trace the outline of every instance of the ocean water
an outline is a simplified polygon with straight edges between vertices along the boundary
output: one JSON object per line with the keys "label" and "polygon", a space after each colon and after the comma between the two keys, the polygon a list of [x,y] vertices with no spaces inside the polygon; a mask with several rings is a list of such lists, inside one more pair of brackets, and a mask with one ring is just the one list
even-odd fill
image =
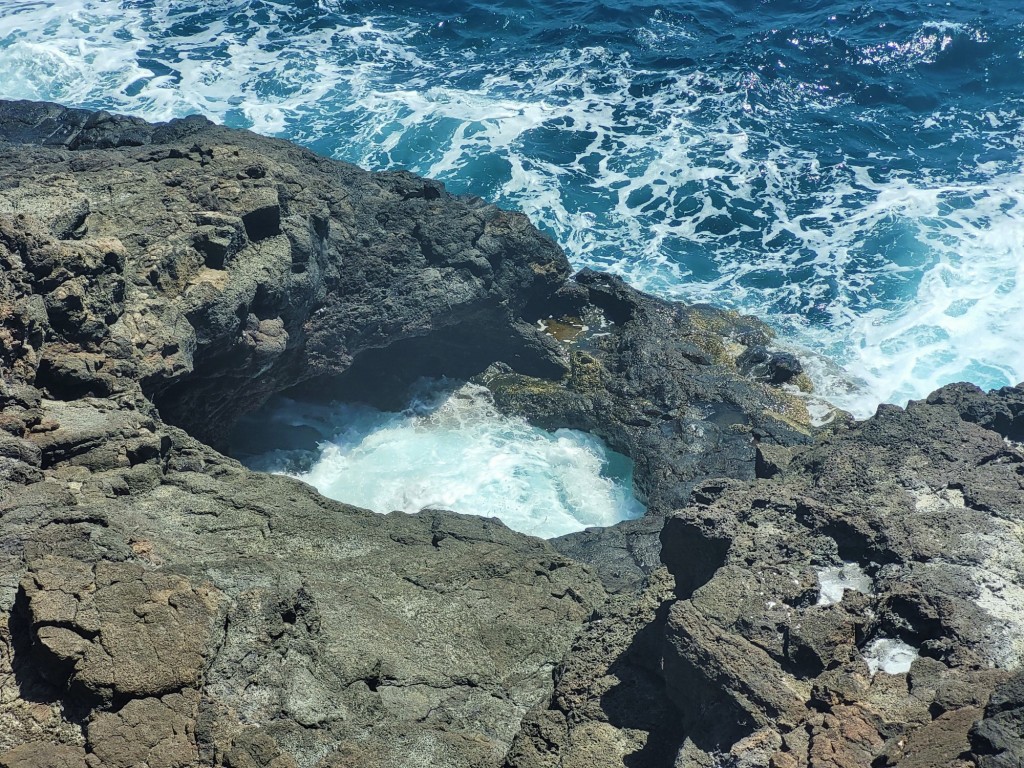
{"label": "ocean water", "polygon": [[562,245],[575,265],[614,271],[638,286],[670,298],[710,302],[758,315],[776,327],[781,343],[803,354],[820,395],[862,417],[882,402],[904,403],[950,381],[968,380],[988,389],[1024,381],[1024,6],[1020,1],[816,0],[437,0],[431,3],[353,0],[4,0],[0,2],[0,96],[54,100],[162,119],[198,112],[231,125],[289,138],[322,153],[376,169],[403,167],[444,180],[453,191],[471,193],[523,210]]}
{"label": "ocean water", "polygon": [[323,495],[380,512],[443,509],[498,518],[517,531],[547,538],[642,516],[646,508],[632,493],[632,462],[587,433],[564,429],[551,433],[497,413],[484,387],[443,381],[421,381],[407,409],[397,414],[358,404],[316,404],[279,397],[241,423],[232,438],[238,457],[252,468],[289,474],[315,486]]}

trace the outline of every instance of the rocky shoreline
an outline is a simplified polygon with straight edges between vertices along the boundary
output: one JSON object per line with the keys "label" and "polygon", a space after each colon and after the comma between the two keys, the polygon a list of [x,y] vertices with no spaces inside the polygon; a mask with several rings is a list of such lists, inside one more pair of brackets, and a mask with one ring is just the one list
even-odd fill
{"label": "rocky shoreline", "polygon": [[[403,173],[369,173],[279,141],[189,118],[163,124],[30,102],[0,102],[0,428],[0,767],[403,766],[571,768],[575,766],[1018,766],[1024,758],[1024,450],[1024,388],[984,393],[954,384],[905,409],[886,406],[865,423],[837,417],[827,431],[813,428],[794,388],[802,383],[798,360],[771,350],[771,332],[753,318],[646,297],[609,275],[572,272],[559,248],[520,215],[447,193],[441,184]],[[416,378],[441,374],[486,385],[500,409],[546,427],[591,431],[634,460],[647,517],[546,542],[511,532],[498,521],[443,512],[379,515],[331,501],[295,480],[251,472],[223,454],[234,421],[281,391],[393,404]],[[883,655],[896,646],[907,656],[908,670]]]}

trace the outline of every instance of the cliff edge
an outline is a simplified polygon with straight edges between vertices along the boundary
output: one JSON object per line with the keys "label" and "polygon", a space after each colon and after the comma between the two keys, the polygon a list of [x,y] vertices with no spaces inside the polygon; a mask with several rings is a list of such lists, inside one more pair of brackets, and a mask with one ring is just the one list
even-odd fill
{"label": "cliff edge", "polygon": [[[1024,392],[949,387],[905,410],[888,407],[860,425],[839,417],[824,433],[812,427],[795,388],[803,383],[797,360],[771,349],[771,332],[750,317],[647,297],[608,275],[572,272],[561,250],[520,215],[447,193],[441,184],[404,173],[370,173],[285,143],[191,118],[163,124],[39,103],[0,103],[0,766],[261,766],[890,765],[1014,765],[1020,758],[1022,572]],[[296,480],[250,472],[224,454],[233,422],[280,391],[395,404],[417,377],[473,378],[490,389],[498,407],[544,426],[585,428],[631,456],[650,513],[643,519],[546,542],[511,532],[498,521],[440,511],[379,515],[328,500]]]}

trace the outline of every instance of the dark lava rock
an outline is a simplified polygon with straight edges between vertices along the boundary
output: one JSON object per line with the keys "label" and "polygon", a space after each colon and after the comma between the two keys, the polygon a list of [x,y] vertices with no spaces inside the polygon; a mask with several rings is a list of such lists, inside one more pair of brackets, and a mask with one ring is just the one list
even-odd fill
{"label": "dark lava rock", "polygon": [[[596,577],[541,541],[514,533],[495,520],[435,512],[381,516],[328,500],[298,481],[250,472],[175,429],[104,400],[88,398],[70,402],[42,401],[37,428],[25,438],[51,457],[43,478],[26,485],[0,484],[0,596],[6,616],[0,627],[0,765],[87,764],[91,766],[192,765],[486,765],[500,762],[524,712],[548,696],[552,670],[605,595]],[[156,446],[152,453],[134,448],[136,439]]]}
{"label": "dark lava rock", "polygon": [[971,742],[980,768],[1009,768],[1019,766],[1024,762],[1024,671],[1017,674],[996,688],[984,710],[984,715],[971,732]]}
{"label": "dark lava rock", "polygon": [[[372,174],[281,142],[191,118],[163,124],[30,102],[0,102],[0,610],[0,764],[119,766],[483,766],[501,763],[525,713],[549,700],[554,668],[607,597],[597,574],[546,543],[511,532],[499,522],[438,511],[381,516],[329,501],[293,480],[254,474],[216,452],[238,417],[284,389],[393,404],[423,375],[466,378],[494,370],[577,400],[607,386],[608,417],[591,412],[585,425],[630,451],[639,462],[638,480],[652,498],[652,516],[608,537],[561,547],[603,564],[618,550],[624,576],[603,575],[618,588],[636,587],[657,564],[662,515],[707,471],[752,478],[756,421],[768,439],[807,441],[805,433],[759,411],[775,394],[738,374],[725,347],[742,332],[767,340],[767,330],[751,319],[651,300],[615,281],[588,273],[573,282],[563,253],[521,215],[447,193],[441,184],[405,173]],[[537,323],[569,311],[607,319],[615,328],[585,356]],[[710,438],[685,438],[692,460],[678,450],[665,462],[656,453],[717,408],[728,414],[708,424]],[[571,420],[552,400],[549,421]],[[636,619],[613,631],[623,637],[644,622]],[[623,597],[620,613],[644,616]]]}
{"label": "dark lava rock", "polygon": [[477,379],[493,391],[497,406],[549,429],[566,427],[592,432],[635,461],[634,486],[647,505],[649,518],[569,535],[552,542],[561,551],[596,567],[610,591],[635,590],[658,563],[660,518],[686,504],[695,485],[709,476],[753,480],[757,473],[759,451],[763,447],[791,448],[811,444],[813,432],[803,400],[781,388],[746,376],[737,368],[738,360],[752,344],[758,348],[770,338],[770,331],[757,321],[707,306],[667,302],[634,290],[615,277],[585,269],[552,300],[552,306],[578,323],[581,331],[562,344],[568,352],[569,373],[559,381],[546,380],[495,366]]}
{"label": "dark lava rock", "polygon": [[[0,101],[0,766],[303,768],[690,766],[997,766],[1021,764],[1019,688],[1024,621],[1024,390],[953,385],[903,409],[887,406],[863,424],[837,419],[825,433],[814,430],[791,384],[800,384],[799,363],[769,349],[772,334],[756,319],[647,297],[615,278],[585,270],[573,279],[564,254],[521,215],[447,193],[441,184],[403,173],[372,174],[287,144],[190,118],[162,125],[46,104]],[[284,390],[394,404],[424,374],[476,379],[489,387],[499,408],[544,426],[585,428],[633,458],[647,517],[546,542],[509,531],[498,521],[440,511],[379,515],[328,500],[294,479],[253,473],[218,452],[236,419]],[[917,652],[907,673],[878,650],[898,642]]]}
{"label": "dark lava rock", "polygon": [[[621,531],[566,538],[559,549],[596,566],[610,589],[635,589],[657,562],[659,519],[685,502],[694,483],[709,476],[754,478],[758,444],[791,446],[809,442],[811,429],[800,399],[737,371],[737,357],[753,345],[762,350],[771,332],[758,321],[706,307],[659,301],[605,275],[585,270],[572,281],[564,254],[521,215],[447,193],[441,184],[404,173],[371,174],[284,143],[190,118],[162,125],[36,103],[6,102],[0,112],[2,210],[10,214],[3,236],[9,315],[8,367],[20,378],[53,399],[94,397],[130,400],[141,410],[157,406],[160,418],[221,449],[236,419],[284,390],[400,408],[409,385],[420,376],[482,376],[500,407],[549,428],[568,426],[593,432],[636,461],[636,485],[656,521],[626,524]],[[537,327],[561,316],[585,317],[591,328],[570,344]]]}
{"label": "dark lava rock", "polygon": [[[1019,386],[985,394],[967,385],[952,385],[904,409],[884,405],[873,419],[841,429],[800,452],[771,479],[710,481],[695,488],[691,503],[672,515],[662,531],[662,559],[673,578],[672,590],[648,591],[631,606],[649,605],[644,629],[613,641],[588,627],[577,640],[565,669],[596,653],[605,660],[570,678],[560,677],[549,709],[531,713],[517,739],[510,766],[584,766],[593,752],[616,756],[606,764],[713,766],[914,766],[919,768],[1022,765],[1020,665],[1024,656],[1024,565],[1020,538],[1024,516],[1024,449],[1006,438],[1023,391]],[[644,717],[624,718],[604,694],[609,685],[647,691],[658,704]],[[902,667],[878,652],[896,642],[914,650]],[[552,746],[539,758],[539,723],[565,723],[543,731]],[[643,636],[643,672],[631,668],[635,641]],[[674,731],[664,729],[664,697],[672,703]],[[646,756],[675,748],[674,758],[649,762]],[[570,694],[574,701],[597,702],[584,709],[563,704]]]}
{"label": "dark lava rock", "polygon": [[769,350],[762,346],[755,346],[748,349],[737,358],[737,365],[744,374],[779,385],[791,382],[804,371],[798,357],[790,353]]}
{"label": "dark lava rock", "polygon": [[0,576],[0,766],[480,766],[500,763],[524,713],[550,695],[552,670],[605,595],[598,578],[542,541],[511,532],[499,522],[438,511],[385,517],[333,502],[293,480],[251,473],[194,438],[220,443],[236,418],[278,391],[306,383],[333,391],[396,396],[407,382],[424,374],[470,376],[499,360],[524,373],[559,377],[567,368],[565,351],[534,324],[539,308],[566,282],[570,271],[562,252],[518,214],[447,194],[440,184],[400,173],[374,175],[276,141],[191,118],[164,125],[42,104],[0,103]]}
{"label": "dark lava rock", "polygon": [[209,442],[220,444],[237,417],[279,391],[308,381],[340,378],[333,391],[356,396],[396,389],[421,375],[470,376],[499,359],[528,374],[558,377],[566,368],[564,351],[532,325],[539,308],[568,279],[569,267],[562,252],[523,217],[473,199],[453,198],[439,184],[404,173],[373,174],[311,154],[290,144],[216,126],[196,117],[155,127],[137,120],[25,102],[6,102],[0,116],[1,212],[8,218],[1,237],[6,291],[11,296],[9,366],[51,397],[115,396],[138,386],[166,420]]}

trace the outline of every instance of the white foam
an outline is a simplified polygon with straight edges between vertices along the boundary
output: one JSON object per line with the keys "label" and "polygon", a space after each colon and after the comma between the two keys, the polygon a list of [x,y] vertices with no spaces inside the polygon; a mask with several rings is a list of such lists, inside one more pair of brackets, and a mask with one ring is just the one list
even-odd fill
{"label": "white foam", "polygon": [[[263,0],[259,16],[243,0],[222,0],[215,9],[180,0],[151,4],[118,4],[96,0],[13,0],[0,5],[0,95],[101,106],[161,120],[198,111],[217,120],[289,137],[372,168],[407,167],[526,211],[537,224],[554,234],[576,264],[613,270],[640,287],[673,298],[710,302],[751,312],[774,322],[792,344],[838,362],[842,369],[812,361],[808,370],[820,396],[863,417],[880,402],[902,402],[962,378],[990,388],[1024,381],[1024,324],[1017,321],[1024,302],[1024,118],[1014,109],[995,106],[983,115],[964,114],[952,106],[919,118],[919,129],[937,134],[937,151],[964,138],[1001,149],[1003,159],[968,161],[950,170],[944,160],[911,172],[879,169],[890,160],[897,169],[902,158],[837,159],[791,134],[795,115],[828,114],[846,102],[827,88],[786,77],[762,78],[755,72],[718,76],[695,67],[681,72],[647,72],[627,53],[600,47],[477,51],[444,44],[443,29],[414,14],[370,17],[345,13],[346,4],[322,2],[306,17],[288,1]],[[983,42],[985,31],[938,19],[889,43],[859,47],[854,56],[895,71],[933,62],[961,38]],[[699,32],[680,16],[660,11],[638,20],[635,36],[641,50],[674,49]],[[793,43],[804,49],[834,44],[828,35],[804,35]],[[647,77],[662,85],[638,97],[630,87]],[[717,216],[733,222],[732,232],[713,232]],[[537,141],[538,131],[558,132],[558,141]],[[878,250],[888,236],[894,253]]]}
{"label": "white foam", "polygon": [[846,590],[851,590],[866,594],[871,594],[873,590],[873,583],[871,579],[857,563],[847,562],[843,566],[818,569],[819,598],[816,605],[823,606],[835,605],[840,603]]}
{"label": "white foam", "polygon": [[[398,510],[412,513],[430,507],[498,518],[515,530],[547,538],[643,515],[644,509],[632,494],[628,459],[610,452],[597,438],[582,432],[561,429],[552,434],[498,414],[484,388],[466,384],[455,391],[426,389],[405,413],[386,413],[361,405],[316,406],[284,400],[246,429],[280,441],[287,430],[314,430],[322,439],[310,466],[302,471],[289,472],[332,498],[383,513]],[[282,472],[293,453],[273,451],[246,460],[251,467]]]}
{"label": "white foam", "polygon": [[871,643],[863,650],[863,656],[872,677],[880,671],[886,674],[894,675],[908,673],[913,663],[920,655],[918,649],[898,639],[878,638]]}

